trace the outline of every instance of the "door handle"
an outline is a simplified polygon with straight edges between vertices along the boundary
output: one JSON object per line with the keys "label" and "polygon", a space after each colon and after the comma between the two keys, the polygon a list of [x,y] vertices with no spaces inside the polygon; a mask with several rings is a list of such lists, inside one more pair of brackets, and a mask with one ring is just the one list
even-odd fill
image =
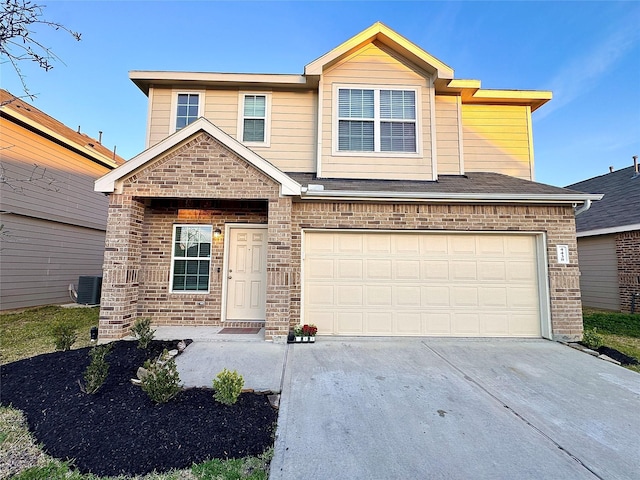
{"label": "door handle", "polygon": [[232,276],[230,275],[229,274],[228,279],[232,279]]}

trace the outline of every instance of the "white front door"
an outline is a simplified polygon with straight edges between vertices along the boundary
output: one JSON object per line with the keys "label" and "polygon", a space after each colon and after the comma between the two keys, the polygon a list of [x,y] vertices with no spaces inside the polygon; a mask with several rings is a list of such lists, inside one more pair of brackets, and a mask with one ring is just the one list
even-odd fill
{"label": "white front door", "polygon": [[230,227],[228,240],[229,252],[227,266],[227,287],[226,320],[235,320],[264,321],[266,308],[266,291],[267,227],[260,226],[252,228]]}

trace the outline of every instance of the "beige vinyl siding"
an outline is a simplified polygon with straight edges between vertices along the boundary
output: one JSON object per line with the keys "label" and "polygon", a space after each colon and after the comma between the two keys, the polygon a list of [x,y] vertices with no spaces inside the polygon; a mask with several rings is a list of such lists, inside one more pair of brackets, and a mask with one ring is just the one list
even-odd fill
{"label": "beige vinyl siding", "polygon": [[312,91],[273,91],[272,99],[270,147],[251,146],[252,150],[285,172],[314,172],[316,168],[315,160],[317,128],[317,93]]}
{"label": "beige vinyl siding", "polygon": [[454,175],[461,174],[460,167],[459,119],[458,112],[458,97],[450,96],[435,96],[435,107],[437,158],[437,172],[444,175],[449,174]]}
{"label": "beige vinyl siding", "polygon": [[[409,64],[395,53],[375,42],[365,47],[324,73],[322,88],[322,143],[321,176],[326,177],[429,180],[433,179],[431,157],[431,109],[430,82],[425,73],[420,72],[415,66]],[[357,85],[364,85],[378,88],[387,86],[418,88],[417,111],[420,117],[417,124],[417,140],[420,144],[421,156],[417,156],[351,155],[333,155],[333,147],[336,141],[333,135],[335,101],[333,97],[334,84]]]}
{"label": "beige vinyl siding", "polygon": [[579,266],[581,273],[580,282],[582,297],[582,302],[584,306],[614,310],[620,310],[619,284],[617,266],[615,234],[599,236],[578,238],[578,246]]}
{"label": "beige vinyl siding", "polygon": [[532,148],[530,135],[528,106],[496,105],[468,105],[462,104],[462,111],[464,160],[465,171],[469,172],[480,171],[496,172],[532,181],[531,170],[533,160],[531,156]]}
{"label": "beige vinyl siding", "polygon": [[93,191],[95,180],[111,170],[102,166],[13,123],[2,120],[0,146],[0,156],[6,177],[15,180],[0,185],[0,195],[3,211],[94,228],[104,229],[106,225],[108,199],[104,194]]}
{"label": "beige vinyl siding", "polygon": [[[264,147],[253,145],[250,148],[283,171],[291,171],[308,172],[315,171],[317,93],[310,91],[272,91],[271,96],[271,124],[270,147]],[[216,126],[232,137],[238,139],[239,90],[216,90],[210,89],[205,92],[204,105],[204,116]],[[177,90],[156,88],[151,99],[152,104],[150,119],[150,146],[155,145],[172,133],[170,129],[171,119],[175,113],[171,110],[172,96]],[[251,91],[243,89],[242,93]],[[264,93],[264,90],[259,90],[258,93]]]}
{"label": "beige vinyl siding", "polygon": [[8,214],[0,214],[0,220],[7,233],[3,241],[2,256],[2,275],[0,275],[0,309],[5,310],[50,304],[71,303],[67,287],[72,283],[77,287],[79,275],[102,275],[105,231],[70,225],[51,221]]}
{"label": "beige vinyl siding", "polygon": [[158,143],[170,134],[170,128],[172,113],[171,109],[172,105],[172,89],[152,88],[153,95],[150,95],[149,101],[151,102],[149,118],[148,135],[149,143],[148,148]]}

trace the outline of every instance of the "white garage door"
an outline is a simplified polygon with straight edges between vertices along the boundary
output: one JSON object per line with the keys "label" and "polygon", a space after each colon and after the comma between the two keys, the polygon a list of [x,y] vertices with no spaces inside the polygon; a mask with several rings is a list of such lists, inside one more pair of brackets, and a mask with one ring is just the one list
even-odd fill
{"label": "white garage door", "polygon": [[356,335],[520,336],[541,337],[540,307],[537,274],[536,240],[535,235],[422,233],[324,232],[306,232],[304,237],[303,282],[304,322],[317,324],[319,334]]}

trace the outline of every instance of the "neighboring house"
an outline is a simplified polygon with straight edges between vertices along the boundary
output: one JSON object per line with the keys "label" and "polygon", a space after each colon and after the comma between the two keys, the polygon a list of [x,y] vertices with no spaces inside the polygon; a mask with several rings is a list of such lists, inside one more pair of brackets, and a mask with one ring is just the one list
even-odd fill
{"label": "neighboring house", "polygon": [[533,149],[530,114],[552,98],[549,91],[482,90],[479,80],[455,80],[451,68],[382,24],[377,23],[306,66],[302,75],[132,71],[129,78],[149,97],[147,150],[97,181],[95,190],[110,194],[100,329],[101,339],[123,337],[137,317],[152,317],[156,325],[265,325],[265,339],[284,336],[295,323],[316,323],[320,335],[365,335],[520,336],[576,340],[583,335],[573,207],[599,197],[533,182]]}
{"label": "neighboring house", "polygon": [[80,275],[100,275],[102,270],[108,199],[93,189],[94,181],[125,161],[91,138],[72,130],[39,110],[4,90],[0,90],[0,158],[1,166],[0,197],[0,241],[0,308],[4,310],[59,303],[70,302],[68,285],[77,283]]}
{"label": "neighboring house", "polygon": [[634,157],[634,165],[626,168],[570,185],[566,188],[580,191],[604,194],[604,198],[595,204],[586,212],[578,215],[576,219],[579,261],[581,274],[582,301],[585,306],[628,312],[633,308],[636,313],[640,312],[640,175],[638,169],[637,157]]}

